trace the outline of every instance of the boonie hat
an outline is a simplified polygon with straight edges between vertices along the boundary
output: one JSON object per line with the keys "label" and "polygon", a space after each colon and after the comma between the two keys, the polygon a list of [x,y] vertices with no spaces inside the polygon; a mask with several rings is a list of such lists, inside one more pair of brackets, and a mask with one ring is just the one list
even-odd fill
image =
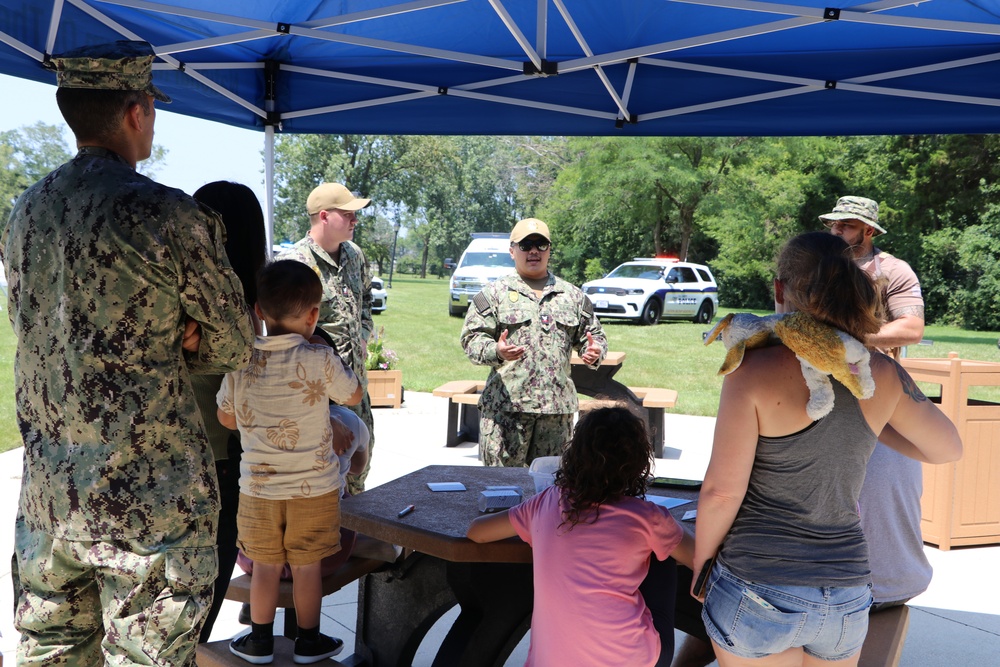
{"label": "boonie hat", "polygon": [[540,220],[533,218],[528,218],[520,221],[515,225],[510,235],[510,242],[516,243],[531,235],[538,235],[542,236],[551,243],[550,233],[547,224]]}
{"label": "boonie hat", "polygon": [[356,211],[368,206],[371,200],[366,198],[358,198],[342,184],[336,183],[324,183],[312,190],[307,199],[306,210],[309,215],[314,215],[324,210],[336,209],[347,211]]}
{"label": "boonie hat", "polygon": [[152,62],[156,55],[148,42],[123,40],[108,44],[94,45],[77,48],[52,57],[51,63],[57,74],[57,86],[63,88],[103,90],[142,91],[165,103],[170,103],[172,99],[152,84]]}
{"label": "boonie hat", "polygon": [[821,220],[827,221],[852,220],[859,220],[874,228],[877,233],[875,235],[887,233],[885,229],[878,224],[878,203],[870,198],[852,196],[844,196],[838,200],[833,212],[819,216]]}

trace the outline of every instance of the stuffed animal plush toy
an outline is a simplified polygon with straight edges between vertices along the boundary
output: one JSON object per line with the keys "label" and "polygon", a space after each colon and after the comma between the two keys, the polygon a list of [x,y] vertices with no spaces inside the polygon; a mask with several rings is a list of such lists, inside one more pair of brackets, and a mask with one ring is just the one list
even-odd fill
{"label": "stuffed animal plush toy", "polygon": [[726,357],[718,374],[727,375],[740,366],[746,350],[781,343],[790,349],[799,361],[811,395],[806,408],[810,419],[817,420],[829,414],[834,404],[834,394],[830,379],[831,375],[851,391],[859,399],[871,398],[875,387],[869,364],[870,354],[862,343],[845,333],[818,321],[807,314],[796,312],[762,317],[744,313],[727,315],[710,331],[705,340],[706,346],[720,337],[727,350]]}

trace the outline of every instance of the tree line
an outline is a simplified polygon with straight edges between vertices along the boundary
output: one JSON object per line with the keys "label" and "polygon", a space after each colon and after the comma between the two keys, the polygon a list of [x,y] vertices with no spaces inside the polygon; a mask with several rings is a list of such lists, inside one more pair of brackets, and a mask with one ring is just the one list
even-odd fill
{"label": "tree line", "polygon": [[[770,308],[773,255],[787,238],[802,231],[820,229],[819,215],[831,210],[838,197],[852,193],[880,201],[880,220],[889,233],[877,239],[877,245],[909,262],[921,278],[929,321],[983,330],[1000,329],[1000,158],[1000,138],[990,135],[827,137],[616,138],[570,137],[279,135],[275,147],[275,239],[295,241],[309,229],[303,206],[309,191],[322,181],[337,181],[373,200],[356,229],[356,238],[380,273],[388,274],[393,241],[398,235],[396,271],[406,268],[424,276],[443,273],[444,258],[458,258],[473,231],[507,232],[517,219],[531,216],[547,220],[553,233],[552,269],[576,284],[605,274],[620,263],[639,256],[670,255],[711,266],[719,282],[721,303],[735,308]],[[19,191],[68,157],[68,149],[57,150],[59,129],[41,125],[0,133],[0,216],[5,217]]]}

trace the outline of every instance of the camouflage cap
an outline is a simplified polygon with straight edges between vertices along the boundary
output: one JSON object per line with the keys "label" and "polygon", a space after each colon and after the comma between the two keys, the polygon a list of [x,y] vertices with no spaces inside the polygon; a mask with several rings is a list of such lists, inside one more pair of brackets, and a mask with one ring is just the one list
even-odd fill
{"label": "camouflage cap", "polygon": [[869,198],[853,196],[845,196],[838,199],[833,212],[818,217],[825,222],[832,222],[842,220],[858,220],[874,228],[876,235],[887,233],[885,229],[878,224],[878,213],[879,207],[877,202]]}
{"label": "camouflage cap", "polygon": [[515,225],[510,235],[510,242],[516,243],[531,235],[539,235],[543,237],[551,243],[550,233],[547,224],[540,220],[533,218],[528,218],[520,221]]}
{"label": "camouflage cap", "polygon": [[113,43],[81,47],[53,56],[51,62],[57,73],[58,86],[64,88],[135,91],[144,91],[160,102],[170,103],[172,99],[152,84],[152,64],[155,54],[151,45],[142,41],[118,41]]}

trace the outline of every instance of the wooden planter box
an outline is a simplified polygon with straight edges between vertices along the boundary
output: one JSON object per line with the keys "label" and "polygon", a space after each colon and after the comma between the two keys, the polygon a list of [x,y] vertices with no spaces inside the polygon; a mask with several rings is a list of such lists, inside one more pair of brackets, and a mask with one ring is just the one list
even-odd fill
{"label": "wooden planter box", "polygon": [[923,464],[922,528],[923,540],[944,550],[952,547],[1000,543],[1000,458],[1000,404],[969,398],[970,387],[1000,386],[1000,363],[964,360],[951,353],[948,359],[926,359],[906,358],[899,360],[915,380],[940,385],[940,408],[955,424],[963,441],[964,453],[960,461],[938,465]]}
{"label": "wooden planter box", "polygon": [[368,375],[368,392],[372,406],[387,406],[395,408],[401,407],[402,397],[402,370],[369,370]]}

